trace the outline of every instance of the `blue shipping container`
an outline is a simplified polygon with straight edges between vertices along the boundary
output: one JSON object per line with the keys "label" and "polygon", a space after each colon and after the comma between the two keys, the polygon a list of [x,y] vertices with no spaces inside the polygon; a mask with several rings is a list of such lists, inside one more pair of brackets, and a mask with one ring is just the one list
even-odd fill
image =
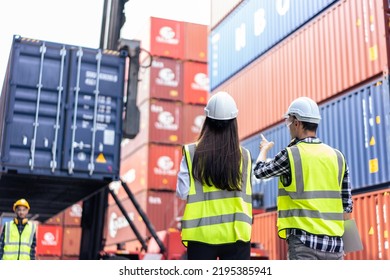
{"label": "blue shipping container", "polygon": [[[70,198],[62,206],[77,202],[82,197],[118,178],[120,165],[120,144],[122,136],[122,123],[125,63],[127,52],[107,51],[29,39],[15,36],[13,42],[4,84],[0,100],[0,188],[10,191],[13,185],[13,191],[20,189],[28,183],[31,188],[42,191],[42,185],[53,187],[48,192],[57,192],[56,198],[61,204],[61,191],[67,191]],[[70,186],[84,188],[83,193],[73,190],[78,195],[70,193]],[[30,191],[24,189],[25,194]]]}
{"label": "blue shipping container", "polygon": [[209,51],[208,62],[211,92],[217,87],[240,70],[274,46],[329,6],[339,0],[324,0],[320,1],[304,0],[285,0],[267,1],[245,0],[238,5],[236,9],[223,20],[216,28],[212,30],[209,36]]}
{"label": "blue shipping container", "polygon": [[[320,105],[322,120],[318,128],[318,137],[325,143],[340,150],[345,155],[349,168],[352,187],[354,192],[362,191],[381,186],[390,182],[390,118],[389,78],[387,77],[369,83],[357,89],[352,90],[339,97]],[[273,158],[275,154],[288,145],[290,138],[288,130],[284,123],[276,125],[272,128],[262,132],[267,139],[276,143],[268,154],[269,158]],[[259,180],[254,177],[253,182],[254,192],[264,193],[264,204],[266,208],[276,208],[277,186],[277,178],[266,180]],[[254,136],[242,141],[242,145],[250,150],[254,162],[259,154],[260,133]]]}

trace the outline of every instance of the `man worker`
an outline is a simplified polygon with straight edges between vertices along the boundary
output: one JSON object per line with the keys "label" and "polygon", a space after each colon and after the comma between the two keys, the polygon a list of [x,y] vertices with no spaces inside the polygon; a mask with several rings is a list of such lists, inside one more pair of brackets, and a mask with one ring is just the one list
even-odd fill
{"label": "man worker", "polygon": [[348,168],[345,158],[341,152],[325,144],[315,135],[321,119],[320,112],[317,104],[311,99],[307,97],[300,97],[292,102],[285,115],[285,121],[292,139],[288,147],[279,152],[272,160],[266,162],[268,150],[275,144],[261,135],[260,152],[254,170],[254,175],[259,179],[279,176],[278,196],[277,203],[278,219],[277,224],[279,237],[288,241],[288,259],[293,260],[314,259],[340,260],[344,258],[344,245],[342,237],[344,233],[344,220],[348,220],[353,206]]}
{"label": "man worker", "polygon": [[0,239],[0,260],[35,260],[36,236],[36,225],[27,219],[30,208],[29,203],[23,198],[16,201],[13,206],[13,210],[16,216],[13,220],[5,223]]}

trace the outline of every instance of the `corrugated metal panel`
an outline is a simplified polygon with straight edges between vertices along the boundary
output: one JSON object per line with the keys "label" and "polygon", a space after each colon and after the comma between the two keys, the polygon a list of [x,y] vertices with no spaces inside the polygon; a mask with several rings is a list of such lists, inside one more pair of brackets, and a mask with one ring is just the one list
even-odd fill
{"label": "corrugated metal panel", "polygon": [[296,30],[337,0],[333,0],[313,1],[309,0],[289,1],[254,1],[244,0],[216,27],[212,30],[209,36],[209,70],[211,82],[211,89],[214,89],[227,79]]}
{"label": "corrugated metal panel", "polygon": [[47,225],[61,225],[62,227],[64,218],[64,214],[65,213],[61,212],[60,213],[52,217],[47,220],[46,220],[44,224]]}
{"label": "corrugated metal panel", "polygon": [[210,0],[211,4],[210,15],[211,16],[210,21],[210,28],[213,29],[217,26],[217,24],[221,22],[221,20],[227,16],[242,0]]}
{"label": "corrugated metal panel", "polygon": [[183,107],[183,117],[182,121],[183,127],[183,144],[193,143],[197,140],[200,134],[205,118],[204,105],[200,105],[184,104]]}
{"label": "corrugated metal panel", "polygon": [[177,101],[182,101],[183,97],[183,84],[182,61],[166,58],[153,57],[152,63],[149,68],[141,68],[139,75],[140,81],[138,87],[137,103],[139,104],[143,103],[146,99],[153,98]]}
{"label": "corrugated metal panel", "polygon": [[388,58],[386,41],[387,25],[384,20],[383,1],[359,1],[345,0],[329,9],[314,20],[273,48],[212,92],[223,90],[230,93],[235,99],[240,112],[238,117],[240,138],[243,139],[280,121],[291,101],[300,96],[308,96],[318,102],[328,99],[363,82],[376,75],[380,75],[388,70]]}
{"label": "corrugated metal panel", "polygon": [[[320,139],[325,143],[340,150],[345,156],[349,167],[352,187],[354,191],[375,187],[390,182],[390,123],[388,119],[390,112],[389,82],[387,78],[373,81],[364,86],[348,92],[319,106],[322,118],[317,131]],[[276,143],[267,155],[272,158],[289,144],[290,137],[288,130],[283,123],[262,132],[267,139]],[[267,209],[276,207],[277,187],[277,179],[260,180],[253,178],[253,188],[254,192],[264,193],[264,205]],[[258,134],[242,141],[242,145],[250,150],[254,162],[259,154],[260,132]]]}
{"label": "corrugated metal panel", "polygon": [[82,232],[82,228],[80,227],[64,227],[63,230],[63,238],[62,251],[63,255],[68,256],[78,256],[80,253],[81,236]]}
{"label": "corrugated metal panel", "polygon": [[185,60],[187,60],[207,63],[207,57],[208,45],[207,47],[208,39],[208,26],[206,25],[191,23],[185,22],[184,24],[185,28],[184,55]]}
{"label": "corrugated metal panel", "polygon": [[262,244],[267,252],[270,260],[287,260],[287,246],[286,241],[278,237],[277,228],[277,211],[273,212],[269,212],[261,214],[255,215],[253,219],[252,232],[252,242],[258,242]]}
{"label": "corrugated metal panel", "polygon": [[354,205],[352,216],[355,220],[361,237],[364,249],[361,251],[348,253],[345,259],[354,260],[390,260],[390,242],[389,238],[390,228],[390,189],[388,186],[386,189],[358,195],[353,197]]}
{"label": "corrugated metal panel", "polygon": [[183,63],[183,102],[193,104],[206,104],[208,100],[209,94],[209,80],[207,68],[207,63],[193,62],[187,61]]}

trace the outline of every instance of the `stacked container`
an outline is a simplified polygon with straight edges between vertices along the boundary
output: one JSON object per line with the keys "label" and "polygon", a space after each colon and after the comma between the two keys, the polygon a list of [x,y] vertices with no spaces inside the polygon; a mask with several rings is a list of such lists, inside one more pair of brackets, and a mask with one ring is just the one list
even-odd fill
{"label": "stacked container", "polygon": [[[249,149],[255,162],[259,151],[260,133],[276,144],[268,154],[271,158],[290,142],[289,131],[281,121],[290,103],[297,97],[307,96],[315,100],[320,106],[322,119],[317,132],[322,141],[342,151],[346,158],[350,171],[354,200],[360,196],[367,198],[387,196],[389,192],[389,175],[390,124],[388,118],[390,113],[388,65],[389,58],[388,31],[388,1],[357,0],[299,1],[244,1],[240,3],[217,24],[213,26],[209,35],[209,74],[212,93],[223,90],[229,92],[236,100],[240,113],[238,117],[239,133],[242,145]],[[255,219],[253,236],[256,241],[263,241],[272,259],[285,259],[285,247],[276,241],[271,244],[260,230],[276,224],[277,179],[259,180],[253,178],[254,192],[263,196],[263,204],[268,213],[259,215]],[[381,222],[380,229],[375,232],[380,245],[368,241],[363,252],[346,257],[357,259],[388,259],[387,232],[386,225]],[[365,210],[356,204],[353,213],[363,237],[369,233],[361,225],[367,224],[367,213],[378,212],[376,216],[385,221],[390,218],[388,208],[372,204]],[[386,210],[377,212],[378,207]]]}
{"label": "stacked container", "polygon": [[37,251],[36,249],[37,258],[42,260],[47,259],[51,259],[72,260],[79,259],[81,239],[82,230],[81,226],[82,208],[82,202],[79,202],[72,205],[63,211],[47,220],[43,224],[39,224],[37,228]]}
{"label": "stacked container", "polygon": [[[140,112],[140,131],[134,139],[123,139],[121,150],[121,164],[120,173],[122,180],[126,182],[137,201],[157,231],[165,230],[178,227],[178,219],[182,216],[185,202],[178,199],[175,194],[177,175],[182,157],[182,145],[196,140],[200,132],[204,119],[204,108],[208,98],[207,45],[207,26],[198,24],[151,17],[143,30],[141,39],[141,62],[137,98],[137,102]],[[127,247],[133,247],[136,236],[132,231],[126,219],[120,211],[113,198],[110,195],[107,221],[106,240],[107,249],[114,248],[116,244],[123,243]],[[122,202],[129,216],[142,236],[149,236],[147,228],[121,185],[113,182],[110,187]]]}

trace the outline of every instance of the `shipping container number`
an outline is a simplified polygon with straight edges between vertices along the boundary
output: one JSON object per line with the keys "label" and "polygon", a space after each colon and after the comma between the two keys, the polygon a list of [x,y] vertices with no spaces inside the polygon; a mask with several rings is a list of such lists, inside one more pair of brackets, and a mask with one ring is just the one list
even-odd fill
{"label": "shipping container number", "polygon": [[243,267],[239,266],[241,267],[214,267],[212,268],[213,272],[212,275],[241,275],[259,275],[270,276],[272,275],[270,267]]}

